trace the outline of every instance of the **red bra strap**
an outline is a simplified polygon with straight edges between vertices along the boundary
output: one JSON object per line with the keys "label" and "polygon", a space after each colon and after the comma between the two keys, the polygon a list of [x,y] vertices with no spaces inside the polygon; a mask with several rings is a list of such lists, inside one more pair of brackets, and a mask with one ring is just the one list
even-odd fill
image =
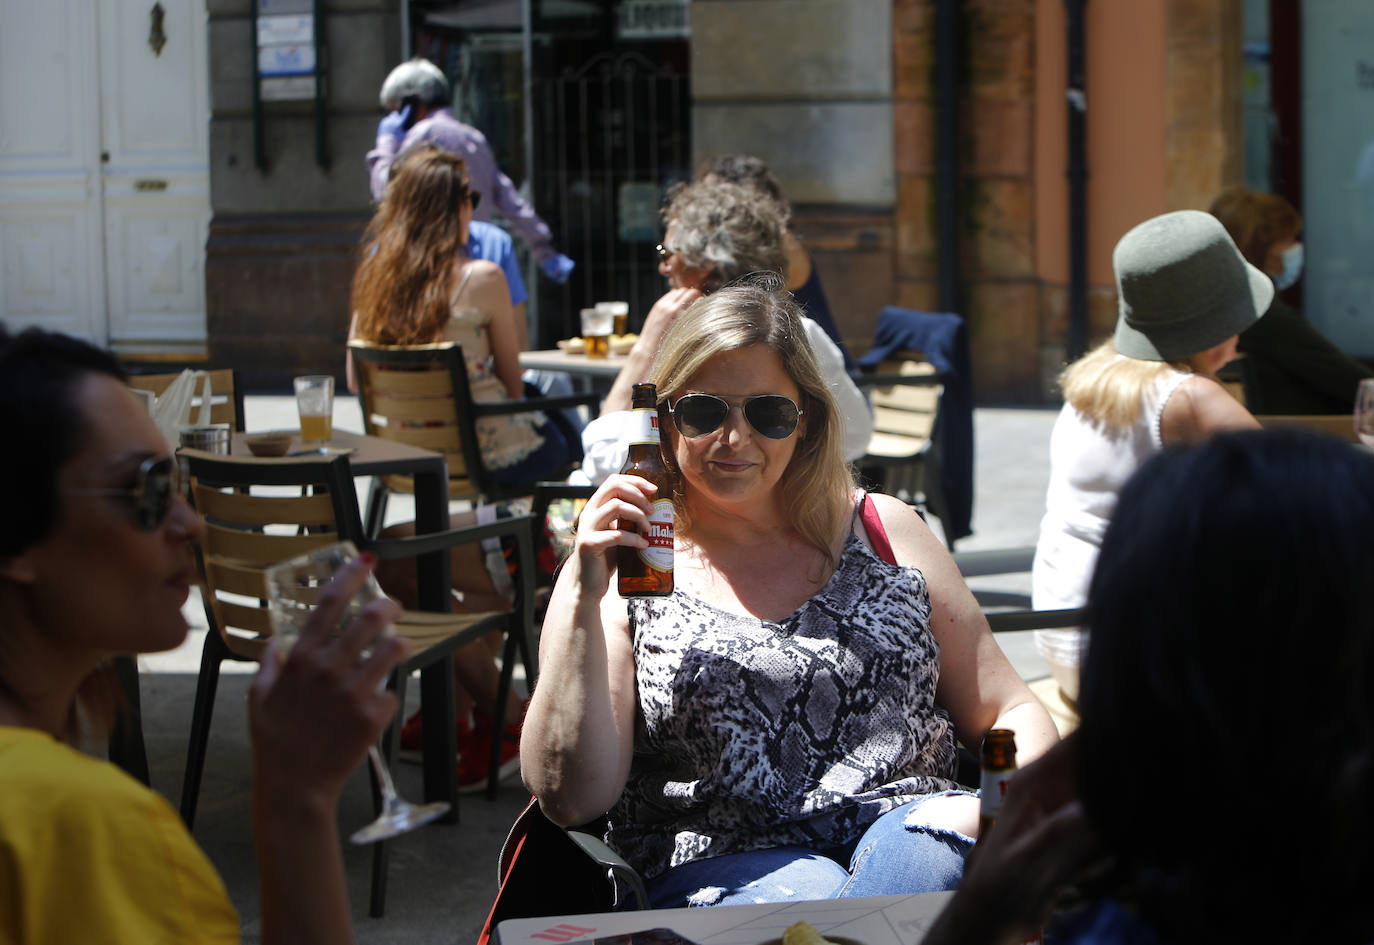
{"label": "red bra strap", "polygon": [[896,564],[896,558],[885,530],[875,506],[870,501],[870,497],[866,492],[860,505],[860,517],[874,551],[885,561],[891,564]]}

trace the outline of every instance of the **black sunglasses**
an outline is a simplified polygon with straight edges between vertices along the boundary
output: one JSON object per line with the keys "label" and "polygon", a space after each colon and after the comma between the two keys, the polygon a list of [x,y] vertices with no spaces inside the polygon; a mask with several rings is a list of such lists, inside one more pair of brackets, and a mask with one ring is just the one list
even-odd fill
{"label": "black sunglasses", "polygon": [[[743,415],[756,432],[770,439],[785,439],[795,432],[803,412],[790,398],[780,395],[767,394],[747,397],[739,401]],[[697,393],[681,396],[670,409],[676,428],[684,437],[695,438],[711,434],[721,428],[729,414],[732,403],[712,394]]]}
{"label": "black sunglasses", "polygon": [[655,251],[660,261],[665,261],[673,255],[675,254],[675,251],[669,249],[661,243],[656,245]]}
{"label": "black sunglasses", "polygon": [[110,489],[73,489],[64,491],[63,495],[80,495],[122,497],[129,499],[136,525],[143,531],[152,532],[159,528],[169,513],[174,497],[182,492],[183,475],[179,463],[171,456],[154,456],[143,461],[136,471],[134,485],[130,488]]}

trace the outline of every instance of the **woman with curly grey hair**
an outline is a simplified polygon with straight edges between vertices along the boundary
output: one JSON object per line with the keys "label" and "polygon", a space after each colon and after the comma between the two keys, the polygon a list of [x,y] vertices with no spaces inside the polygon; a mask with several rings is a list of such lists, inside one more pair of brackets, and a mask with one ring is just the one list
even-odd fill
{"label": "woman with curly grey hair", "polygon": [[661,212],[665,228],[663,242],[657,246],[659,272],[668,280],[670,288],[647,314],[640,337],[602,405],[602,412],[629,410],[632,385],[644,379],[665,333],[677,317],[701,297],[751,272],[774,272],[786,277],[787,261],[783,246],[785,219],[781,207],[761,192],[724,181],[698,181],[676,185],[669,193]]}
{"label": "woman with curly grey hair", "polygon": [[674,592],[665,598],[621,598],[612,581],[619,548],[644,548],[647,517],[656,487],[638,476],[612,475],[594,494],[580,516],[575,547],[556,583],[541,639],[542,682],[534,693],[521,740],[522,774],[550,820],[570,826],[608,815],[606,839],[646,877],[652,906],[713,905],[906,893],[954,888],[978,825],[978,799],[955,782],[955,737],[974,745],[990,726],[1013,728],[1023,762],[1044,752],[1058,737],[1048,715],[1009,664],[949,555],[915,512],[895,498],[858,492],[841,453],[841,421],[795,304],[772,274],[726,286],[696,301],[668,327],[649,376],[659,392],[663,453],[675,479]]}
{"label": "woman with curly grey hair", "polygon": [[[648,378],[655,357],[669,328],[686,309],[704,296],[751,273],[772,273],[785,280],[788,267],[784,242],[785,218],[783,208],[763,191],[720,180],[697,180],[671,189],[662,211],[666,235],[658,247],[659,271],[669,281],[669,289],[648,313],[639,337],[602,405],[601,415],[583,430],[583,472],[589,481],[598,484],[622,467],[625,456],[623,438],[633,384]],[[799,321],[841,415],[842,455],[850,461],[865,453],[872,431],[872,417],[866,401],[845,370],[844,357],[819,324],[803,315]]]}

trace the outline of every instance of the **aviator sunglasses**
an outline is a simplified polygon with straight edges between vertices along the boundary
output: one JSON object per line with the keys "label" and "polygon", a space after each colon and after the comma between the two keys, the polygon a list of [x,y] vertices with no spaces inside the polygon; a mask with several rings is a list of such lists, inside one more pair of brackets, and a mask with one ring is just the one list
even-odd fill
{"label": "aviator sunglasses", "polygon": [[[755,431],[770,439],[784,439],[794,434],[803,411],[788,397],[774,394],[749,396],[739,401],[743,415]],[[711,394],[695,393],[682,396],[670,409],[676,428],[686,438],[696,438],[713,433],[723,425],[731,409],[731,402]]]}
{"label": "aviator sunglasses", "polygon": [[143,461],[137,469],[133,486],[129,488],[93,488],[64,490],[64,495],[77,495],[123,497],[129,500],[137,527],[149,533],[160,527],[170,510],[174,496],[182,492],[183,474],[177,461],[169,456],[154,456]]}

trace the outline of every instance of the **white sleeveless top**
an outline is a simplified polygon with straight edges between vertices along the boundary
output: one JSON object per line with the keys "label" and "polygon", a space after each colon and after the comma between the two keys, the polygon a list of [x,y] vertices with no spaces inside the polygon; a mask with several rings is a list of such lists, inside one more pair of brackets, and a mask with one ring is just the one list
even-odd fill
{"label": "white sleeveless top", "polygon": [[1111,430],[1103,424],[1089,420],[1067,403],[1062,409],[1051,434],[1049,487],[1033,567],[1033,606],[1037,609],[1077,608],[1086,602],[1087,591],[1102,540],[1124,483],[1150,456],[1162,449],[1160,426],[1162,412],[1171,394],[1192,374],[1167,369],[1145,393],[1135,424],[1124,430]]}

